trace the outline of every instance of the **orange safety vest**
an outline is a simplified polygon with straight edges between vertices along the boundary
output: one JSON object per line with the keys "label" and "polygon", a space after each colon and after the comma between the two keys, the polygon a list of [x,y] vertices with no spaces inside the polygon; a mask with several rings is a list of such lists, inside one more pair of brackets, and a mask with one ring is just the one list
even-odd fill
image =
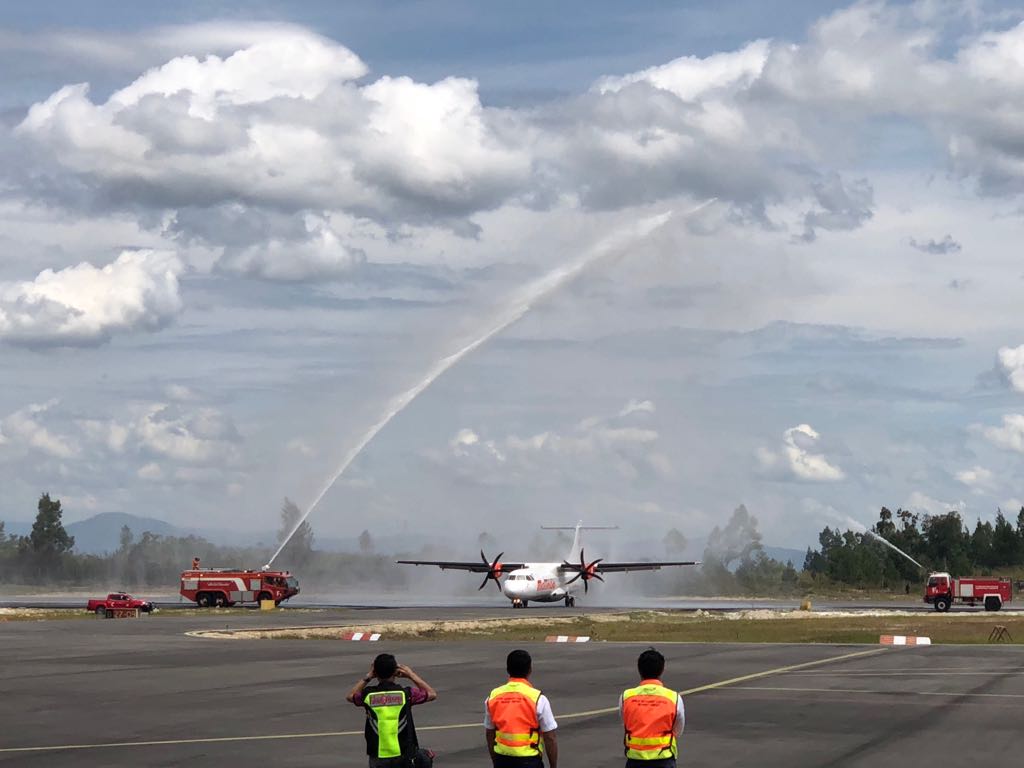
{"label": "orange safety vest", "polygon": [[623,693],[622,714],[625,731],[624,743],[626,757],[635,760],[653,760],[677,757],[677,746],[674,731],[678,710],[678,694],[664,687],[659,680],[643,680],[638,687],[629,689]]}
{"label": "orange safety vest", "polygon": [[517,757],[532,757],[542,755],[543,749],[540,737],[537,704],[542,692],[532,687],[526,679],[511,678],[507,684],[492,690],[487,702],[487,708],[496,732],[494,751],[498,754]]}

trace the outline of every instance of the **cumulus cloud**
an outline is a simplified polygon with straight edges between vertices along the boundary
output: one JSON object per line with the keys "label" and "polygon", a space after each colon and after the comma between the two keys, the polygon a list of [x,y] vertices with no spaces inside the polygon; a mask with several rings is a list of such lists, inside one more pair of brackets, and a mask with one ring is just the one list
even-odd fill
{"label": "cumulus cloud", "polygon": [[287,442],[285,447],[288,452],[307,458],[314,456],[316,452],[308,442],[300,438],[293,438]]}
{"label": "cumulus cloud", "polygon": [[618,475],[631,480],[639,477],[642,471],[651,471],[661,476],[670,476],[673,472],[671,460],[655,448],[659,435],[657,431],[630,423],[638,414],[654,413],[654,402],[631,400],[616,415],[589,417],[581,420],[573,429],[566,432],[547,430],[526,436],[510,434],[500,438],[485,438],[470,428],[462,428],[449,442],[449,458],[469,474],[476,473],[478,479],[510,480],[522,472],[536,475],[553,472],[573,472],[583,466],[589,475],[596,465],[608,466]]}
{"label": "cumulus cloud", "polygon": [[938,241],[934,239],[930,239],[926,242],[911,238],[909,244],[914,248],[919,251],[933,255],[944,255],[948,254],[959,253],[962,249],[961,243],[953,239],[951,235],[946,234],[942,240]]}
{"label": "cumulus cloud", "polygon": [[360,250],[345,245],[339,235],[323,220],[308,215],[306,219],[306,231],[303,237],[295,240],[289,240],[276,237],[242,247],[227,247],[217,265],[222,271],[236,272],[265,278],[294,281],[343,276],[350,273],[365,262],[365,254]]}
{"label": "cumulus cloud", "polygon": [[1024,453],[1024,414],[1010,414],[1002,416],[1002,425],[997,427],[991,426],[981,428],[982,435],[992,444],[1001,449]]}
{"label": "cumulus cloud", "polygon": [[141,479],[151,481],[157,481],[162,480],[164,476],[163,471],[159,464],[155,462],[149,462],[138,469],[136,474]]}
{"label": "cumulus cloud", "polygon": [[1015,391],[1024,392],[1024,345],[1016,347],[1003,347],[998,350],[997,357],[997,370],[1005,379]]}
{"label": "cumulus cloud", "polygon": [[957,480],[964,484],[975,488],[990,486],[994,477],[992,471],[980,466],[974,466],[974,467],[956,472],[955,476]]}
{"label": "cumulus cloud", "polygon": [[133,434],[142,450],[179,462],[189,464],[201,464],[214,460],[219,462],[229,459],[237,453],[235,445],[241,438],[231,419],[217,409],[211,408],[202,408],[186,411],[171,405],[153,404],[145,408],[131,424]]}
{"label": "cumulus cloud", "polygon": [[783,444],[780,450],[774,451],[763,448],[759,449],[757,456],[762,471],[769,475],[807,482],[833,482],[845,479],[845,473],[841,468],[830,462],[824,454],[815,452],[820,440],[820,435],[808,424],[801,424],[786,430],[783,434]]}
{"label": "cumulus cloud", "polygon": [[92,101],[87,84],[68,85],[33,106],[16,130],[20,138],[52,155],[59,165],[115,202],[130,191],[132,204],[182,209],[231,202],[299,213],[309,210],[345,210],[389,223],[405,219],[459,217],[496,206],[518,190],[529,173],[530,161],[494,124],[501,114],[483,109],[475,81],[452,77],[430,84],[386,76],[364,86],[355,82],[367,72],[364,64],[346,47],[293,26],[224,58],[183,56],[150,70],[100,103]]}
{"label": "cumulus cloud", "polygon": [[182,308],[178,279],[182,269],[181,262],[171,254],[151,251],[125,251],[112,263],[100,268],[86,263],[56,271],[44,270],[33,281],[0,283],[0,338],[10,343],[29,345],[42,344],[80,345],[101,343],[117,333],[157,330],[167,324]]}
{"label": "cumulus cloud", "polygon": [[921,512],[934,516],[943,515],[951,511],[956,511],[963,512],[966,508],[966,503],[962,500],[955,502],[944,501],[936,499],[921,491],[914,491],[909,497],[906,503],[906,508],[916,512]]}
{"label": "cumulus cloud", "polygon": [[80,450],[79,446],[73,438],[53,431],[53,427],[45,423],[46,416],[59,402],[55,399],[42,403],[29,405],[12,413],[0,421],[0,434],[3,444],[15,449],[31,449],[58,459],[71,459],[78,455]]}
{"label": "cumulus cloud", "polygon": [[855,229],[873,216],[873,190],[867,179],[860,179],[846,184],[837,173],[831,173],[823,180],[813,185],[814,193],[819,207],[806,212],[804,219],[804,231],[800,239],[810,242],[816,239],[818,229],[838,231]]}

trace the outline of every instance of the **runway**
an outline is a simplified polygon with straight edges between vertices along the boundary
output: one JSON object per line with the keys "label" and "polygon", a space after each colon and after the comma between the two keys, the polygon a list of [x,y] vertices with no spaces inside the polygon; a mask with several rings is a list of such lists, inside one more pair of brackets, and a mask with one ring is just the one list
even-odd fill
{"label": "runway", "polygon": [[[0,623],[2,697],[0,701],[0,766],[364,766],[361,713],[342,699],[376,652],[391,650],[438,688],[440,699],[416,710],[421,742],[441,753],[438,766],[486,766],[480,722],[485,692],[503,681],[503,659],[511,645],[495,642],[369,644],[335,641],[202,639],[184,636],[185,630],[223,626],[225,618],[213,615],[111,620]],[[669,661],[665,684],[688,692],[682,764],[726,766],[846,766],[1015,764],[1019,750],[1019,723],[1024,713],[1024,656],[1018,648],[949,646],[900,650],[864,646],[667,644],[660,646]],[[535,657],[535,683],[549,695],[560,724],[561,766],[621,766],[621,732],[613,710],[619,691],[634,682],[634,661],[644,644],[559,645],[524,643]],[[325,622],[324,614],[283,611],[229,618],[234,626],[261,626]],[[382,618],[382,611],[331,611],[330,622]]]}

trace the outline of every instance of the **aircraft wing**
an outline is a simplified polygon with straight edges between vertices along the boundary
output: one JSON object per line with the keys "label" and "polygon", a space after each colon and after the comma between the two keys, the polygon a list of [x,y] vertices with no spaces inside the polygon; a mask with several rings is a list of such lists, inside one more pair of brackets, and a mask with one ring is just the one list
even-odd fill
{"label": "aircraft wing", "polygon": [[[603,573],[657,570],[665,567],[701,565],[699,561],[661,561],[653,562],[649,561],[631,562],[607,562],[603,561],[593,565],[594,573]],[[580,566],[566,563],[559,568],[564,572],[579,572],[585,569]]]}
{"label": "aircraft wing", "polygon": [[[397,564],[424,565],[431,565],[436,566],[444,570],[462,570],[477,573],[489,573],[492,569],[494,565],[479,561],[442,561],[420,560],[398,560]],[[525,563],[518,563],[500,562],[501,572],[507,572],[519,569],[525,567]]]}

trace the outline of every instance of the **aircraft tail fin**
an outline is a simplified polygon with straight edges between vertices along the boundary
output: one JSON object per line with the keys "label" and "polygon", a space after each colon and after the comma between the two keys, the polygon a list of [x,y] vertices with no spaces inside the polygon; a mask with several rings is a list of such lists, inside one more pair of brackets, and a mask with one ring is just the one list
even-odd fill
{"label": "aircraft tail fin", "polygon": [[561,530],[574,531],[574,536],[572,545],[566,558],[566,561],[574,563],[579,556],[582,546],[582,539],[581,532],[587,530],[617,530],[619,526],[584,526],[581,520],[574,526],[540,526],[544,530]]}

